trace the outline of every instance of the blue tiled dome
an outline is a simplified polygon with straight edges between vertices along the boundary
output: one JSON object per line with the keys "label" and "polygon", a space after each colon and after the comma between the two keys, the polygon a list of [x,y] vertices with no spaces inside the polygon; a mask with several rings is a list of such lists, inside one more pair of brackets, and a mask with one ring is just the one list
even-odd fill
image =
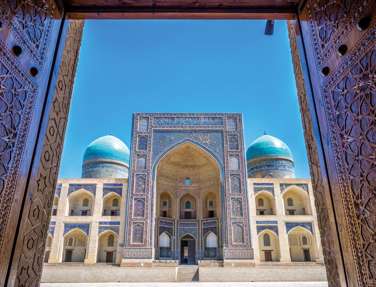
{"label": "blue tiled dome", "polygon": [[83,160],[84,162],[88,161],[99,160],[109,160],[118,161],[127,164],[129,163],[129,159],[130,153],[129,149],[124,142],[119,139],[115,137],[110,135],[106,135],[96,139],[88,145],[85,151]]}
{"label": "blue tiled dome", "polygon": [[255,140],[248,148],[246,153],[246,157],[247,161],[264,158],[278,158],[287,159],[293,161],[293,156],[291,151],[287,145],[284,142],[277,138],[269,135],[263,135]]}

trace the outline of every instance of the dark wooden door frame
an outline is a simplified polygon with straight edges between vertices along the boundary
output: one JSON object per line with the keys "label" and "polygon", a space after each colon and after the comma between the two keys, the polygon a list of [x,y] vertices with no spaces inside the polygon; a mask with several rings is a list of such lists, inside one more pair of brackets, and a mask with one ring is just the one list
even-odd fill
{"label": "dark wooden door frame", "polygon": [[289,23],[289,33],[306,142],[315,196],[325,261],[330,286],[376,286],[376,233],[375,156],[374,130],[376,126],[375,101],[371,99],[375,89],[374,77],[375,67],[375,2],[370,0],[348,1],[308,0],[290,5],[288,1],[203,1],[187,1],[153,0],[120,2],[95,0],[87,1],[76,0],[62,1],[43,0],[39,1],[10,1],[0,4],[0,104],[1,111],[0,126],[1,143],[0,206],[1,213],[0,224],[0,285],[17,286],[34,286],[40,279],[52,202],[59,166],[83,26],[83,22],[64,19],[99,18],[151,18],[248,19],[252,18],[295,19]]}

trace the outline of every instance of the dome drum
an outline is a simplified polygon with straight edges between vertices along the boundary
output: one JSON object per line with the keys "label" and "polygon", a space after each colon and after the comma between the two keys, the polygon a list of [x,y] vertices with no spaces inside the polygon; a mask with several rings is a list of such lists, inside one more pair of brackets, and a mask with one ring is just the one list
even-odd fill
{"label": "dome drum", "polygon": [[248,176],[254,178],[291,178],[295,177],[294,168],[294,164],[292,161],[281,159],[263,159],[257,160],[251,162],[247,164]]}

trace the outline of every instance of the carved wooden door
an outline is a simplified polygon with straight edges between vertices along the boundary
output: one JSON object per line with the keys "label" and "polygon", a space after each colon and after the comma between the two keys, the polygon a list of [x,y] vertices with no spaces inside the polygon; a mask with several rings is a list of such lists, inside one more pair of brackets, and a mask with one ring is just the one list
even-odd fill
{"label": "carved wooden door", "polygon": [[[376,4],[375,0],[308,0],[299,14],[301,29],[302,47],[306,48],[299,60],[309,65],[301,69],[306,86],[313,91],[313,98],[309,91],[306,100],[300,92],[300,97],[312,174],[325,259],[330,286],[358,286],[367,287],[376,286],[376,21],[375,16]],[[318,156],[322,150],[325,157]],[[317,123],[310,121],[316,117]],[[329,182],[324,179],[327,173]]]}
{"label": "carved wooden door", "polygon": [[62,14],[53,1],[41,0],[39,1],[2,1],[0,5],[0,213],[0,286],[36,286],[40,279],[54,190],[56,183],[68,112],[78,49],[80,43],[82,23],[71,23],[62,21]]}

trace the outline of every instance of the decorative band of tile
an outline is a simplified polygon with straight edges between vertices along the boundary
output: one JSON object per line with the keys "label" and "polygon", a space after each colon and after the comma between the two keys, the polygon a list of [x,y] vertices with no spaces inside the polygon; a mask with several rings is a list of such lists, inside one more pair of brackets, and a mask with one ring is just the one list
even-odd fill
{"label": "decorative band of tile", "polygon": [[55,197],[56,195],[59,199],[60,197],[60,196],[62,188],[62,184],[57,184],[55,190]]}
{"label": "decorative band of tile", "polygon": [[100,221],[99,224],[100,226],[104,225],[102,226],[116,226],[120,225],[120,221]]}
{"label": "decorative band of tile", "polygon": [[268,224],[272,225],[276,225],[279,223],[276,221],[271,220],[267,221],[256,221],[256,224],[262,224],[266,225]]}
{"label": "decorative band of tile", "polygon": [[56,225],[50,225],[48,229],[48,234],[51,234],[49,235],[54,236],[55,226]]}
{"label": "decorative band of tile", "polygon": [[156,127],[164,127],[169,126],[167,127],[176,126],[223,126],[224,122],[222,117],[214,117],[194,116],[190,117],[186,116],[168,116],[170,117],[164,116],[166,117],[155,117],[153,121],[153,125]]}

